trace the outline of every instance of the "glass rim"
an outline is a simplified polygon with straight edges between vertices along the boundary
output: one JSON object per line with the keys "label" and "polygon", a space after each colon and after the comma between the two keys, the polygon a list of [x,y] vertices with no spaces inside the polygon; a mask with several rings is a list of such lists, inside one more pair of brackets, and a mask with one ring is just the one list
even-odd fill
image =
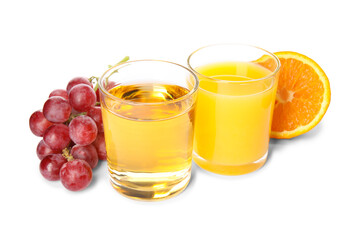
{"label": "glass rim", "polygon": [[[150,105],[148,106],[157,105],[161,105],[175,103],[182,101],[189,98],[198,90],[199,86],[199,80],[196,74],[190,69],[182,65],[173,62],[162,60],[146,59],[142,59],[140,60],[136,60],[128,61],[117,64],[105,71],[99,79],[99,87],[100,91],[108,97],[116,101],[125,103],[131,105]],[[125,100],[117,97],[113,95],[106,90],[102,84],[105,78],[106,74],[107,74],[116,68],[120,67],[120,68],[133,63],[138,63],[140,62],[153,62],[171,64],[182,68],[187,71],[194,77],[195,81],[194,85],[190,91],[184,95],[178,98],[170,100],[163,102],[145,103],[143,102],[136,102],[129,100]]]}
{"label": "glass rim", "polygon": [[[191,53],[187,59],[187,63],[190,69],[194,72],[200,76],[214,81],[225,82],[229,82],[233,83],[238,82],[244,83],[251,82],[255,82],[268,79],[273,77],[279,72],[281,65],[279,58],[274,54],[271,52],[259,47],[253,45],[238,43],[220,43],[216,44],[213,44],[207,45],[197,49]],[[212,47],[216,47],[217,46],[239,46],[248,47],[256,49],[263,51],[268,54],[276,60],[277,66],[275,70],[271,72],[271,74],[261,78],[259,78],[247,80],[236,81],[226,80],[219,79],[204,75],[198,72],[191,66],[190,61],[193,55],[197,53],[201,50]]]}

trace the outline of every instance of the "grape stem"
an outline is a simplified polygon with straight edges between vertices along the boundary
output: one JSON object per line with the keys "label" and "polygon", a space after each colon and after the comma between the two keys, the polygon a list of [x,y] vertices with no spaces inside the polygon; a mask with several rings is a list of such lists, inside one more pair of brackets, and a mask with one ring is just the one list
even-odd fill
{"label": "grape stem", "polygon": [[95,78],[96,82],[94,87],[94,91],[96,92],[98,88],[98,82],[99,78],[94,76],[93,76],[89,78],[90,83],[92,83]]}
{"label": "grape stem", "polygon": [[[89,80],[92,84],[92,82],[95,78],[96,82],[96,83],[94,87],[94,91],[96,92],[99,87],[99,77],[98,77],[93,76],[89,78]],[[128,61],[130,59],[129,56],[125,56],[123,59],[116,64],[114,66]],[[107,76],[105,84],[107,85],[108,83],[108,78]],[[117,70],[113,71],[109,76],[110,77],[113,73],[117,72]],[[114,65],[108,65],[108,68],[112,68],[113,66]]]}
{"label": "grape stem", "polygon": [[[125,56],[127,57],[124,57],[121,61],[116,64],[116,65],[126,62],[130,59],[129,56]],[[118,70],[115,70],[106,78],[105,85],[109,84],[108,83],[108,78],[113,74],[118,72]],[[109,69],[110,68],[114,67],[112,65],[108,65]]]}
{"label": "grape stem", "polygon": [[68,120],[63,124],[68,125],[69,125],[72,120],[77,117],[82,115],[86,115],[88,113],[84,112],[80,112],[82,113],[76,113],[78,114],[71,113],[71,114]]}
{"label": "grape stem", "polygon": [[[130,59],[129,56],[125,56],[123,59],[116,64],[114,65],[118,65],[118,64],[126,62]],[[112,68],[113,66],[112,65],[108,65],[108,68]]]}
{"label": "grape stem", "polygon": [[75,160],[74,159],[72,155],[70,153],[70,148],[64,148],[62,151],[62,153],[63,157],[67,159],[68,162]]}

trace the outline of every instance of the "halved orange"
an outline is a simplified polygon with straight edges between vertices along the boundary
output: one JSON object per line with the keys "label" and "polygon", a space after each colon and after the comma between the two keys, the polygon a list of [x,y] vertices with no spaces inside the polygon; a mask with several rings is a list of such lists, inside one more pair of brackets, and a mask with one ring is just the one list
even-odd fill
{"label": "halved orange", "polygon": [[[329,81],[325,73],[315,61],[304,55],[295,52],[286,51],[274,53],[280,59],[281,65],[277,92],[273,116],[271,135],[272,138],[292,138],[308,132],[318,124],[325,114],[330,103],[331,94]],[[257,62],[267,68],[270,68],[275,63],[267,58],[257,60]]]}

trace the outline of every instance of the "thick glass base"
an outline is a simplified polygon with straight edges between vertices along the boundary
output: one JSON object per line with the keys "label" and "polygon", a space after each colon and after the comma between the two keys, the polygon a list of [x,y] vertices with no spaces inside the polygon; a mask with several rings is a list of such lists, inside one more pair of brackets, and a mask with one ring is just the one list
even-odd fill
{"label": "thick glass base", "polygon": [[251,163],[244,164],[238,165],[227,165],[217,164],[207,160],[201,157],[194,152],[193,154],[193,158],[197,165],[206,170],[217,174],[226,175],[240,175],[249,173],[254,171],[262,167],[265,163],[267,158],[268,153],[267,151],[265,155],[259,159]]}
{"label": "thick glass base", "polygon": [[110,176],[110,181],[112,185],[117,191],[125,196],[133,199],[149,201],[163,200],[174,196],[178,194],[184,190],[188,184],[190,179],[191,173],[191,167],[180,171],[175,172],[157,173],[144,173],[138,172],[118,171],[108,168]]}

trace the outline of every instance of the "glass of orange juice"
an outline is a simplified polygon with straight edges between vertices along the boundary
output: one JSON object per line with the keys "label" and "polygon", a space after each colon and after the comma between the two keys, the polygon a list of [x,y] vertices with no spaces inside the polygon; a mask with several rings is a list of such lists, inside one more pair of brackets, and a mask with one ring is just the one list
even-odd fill
{"label": "glass of orange juice", "polygon": [[280,61],[274,54],[260,48],[247,45],[235,44],[219,44],[201,48],[192,53],[188,59],[188,65],[198,76],[200,84],[196,114],[194,152],[194,161],[205,170],[224,175],[236,175],[245,174],[256,170],[263,166],[267,158],[273,110],[275,101]]}
{"label": "glass of orange juice", "polygon": [[196,75],[188,69],[180,65],[171,62],[152,60],[141,60],[127,62],[114,66],[104,73],[99,82],[104,131],[107,154],[108,169],[112,186],[119,192],[128,197],[141,200],[159,200],[171,197],[184,190],[190,180],[193,147],[194,119],[196,98],[199,83]]}

